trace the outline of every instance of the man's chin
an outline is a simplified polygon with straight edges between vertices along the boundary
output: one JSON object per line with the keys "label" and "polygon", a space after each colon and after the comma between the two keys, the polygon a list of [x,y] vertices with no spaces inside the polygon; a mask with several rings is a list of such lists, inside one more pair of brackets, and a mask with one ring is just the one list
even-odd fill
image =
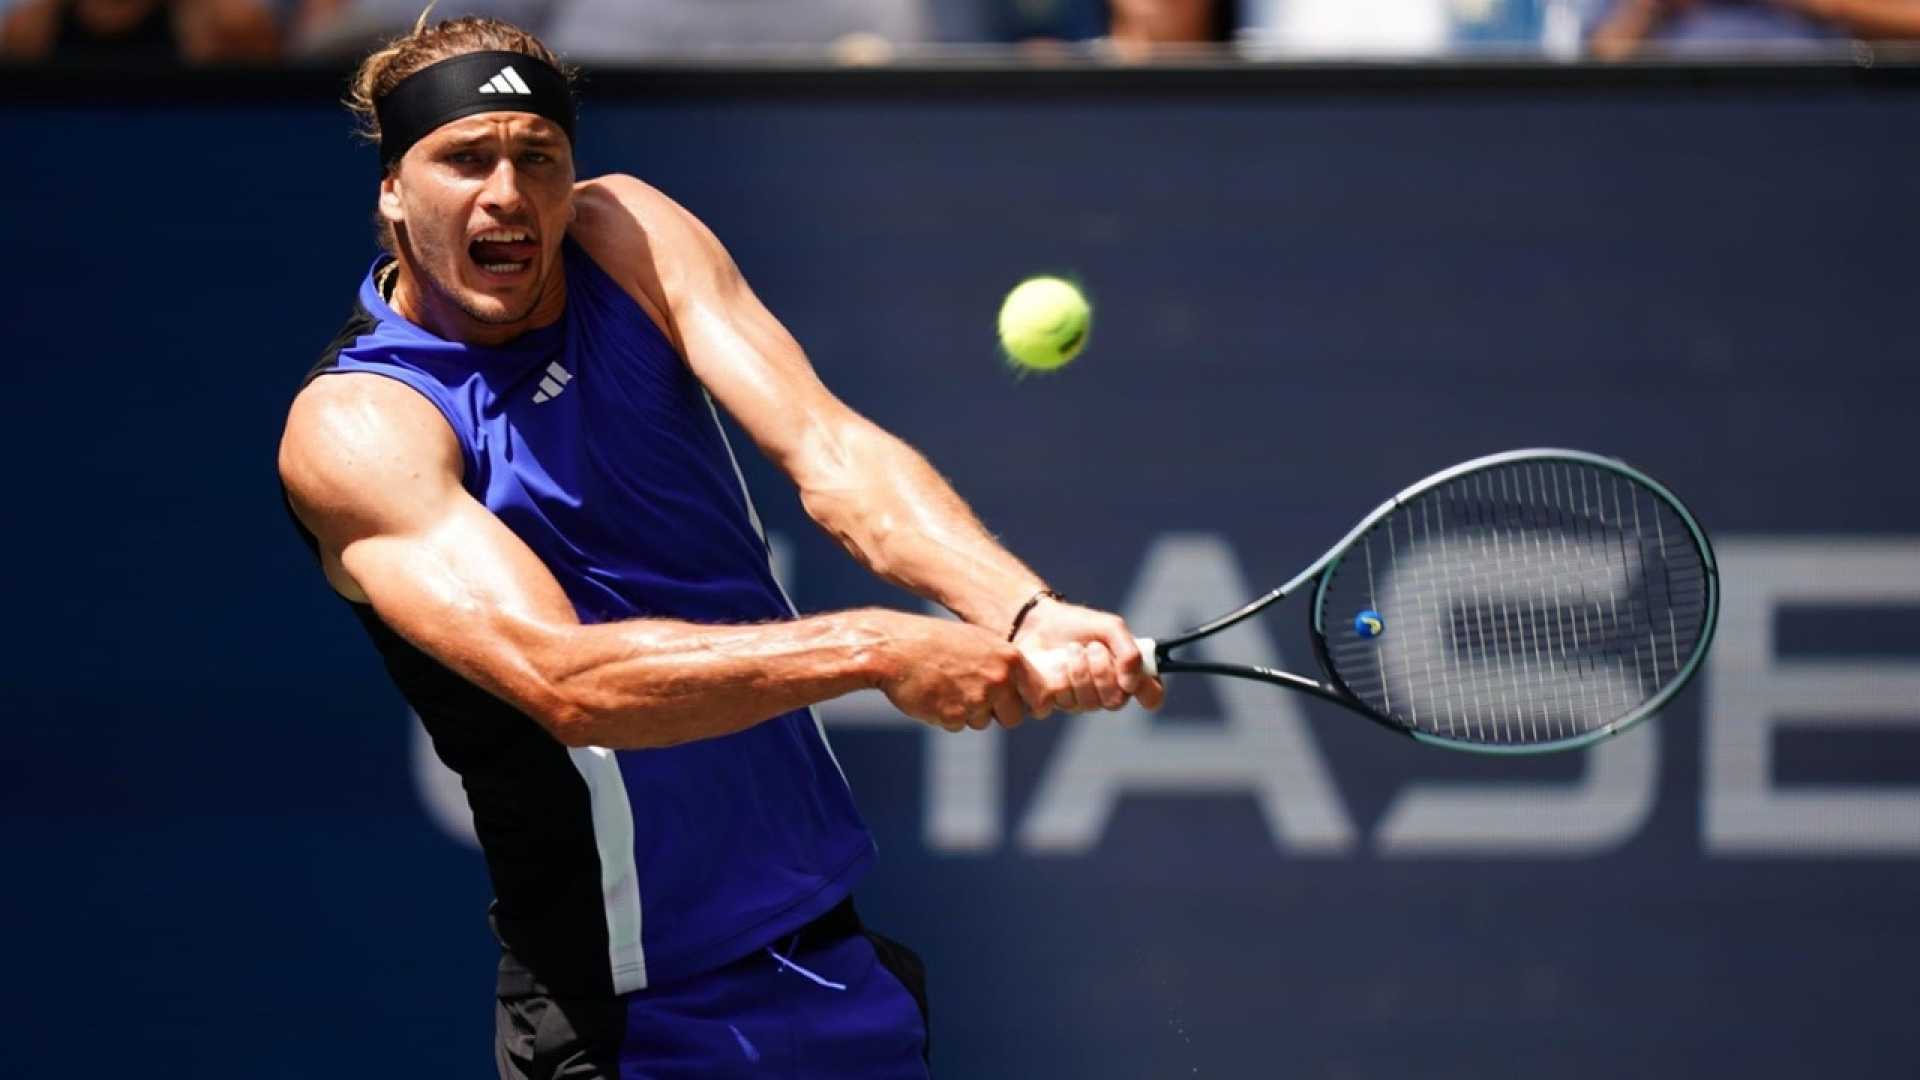
{"label": "man's chin", "polygon": [[472,266],[454,266],[446,278],[428,273],[427,279],[442,299],[474,324],[491,327],[510,326],[530,318],[538,306],[542,291],[540,274],[526,273],[524,281],[503,281],[485,280],[484,271]]}
{"label": "man's chin", "polygon": [[530,301],[521,305],[511,306],[487,298],[479,301],[461,304],[464,313],[477,322],[492,326],[508,325],[525,320],[530,316],[534,305]]}
{"label": "man's chin", "polygon": [[[463,288],[457,299],[458,305],[466,315],[477,322],[489,325],[506,325],[521,321],[529,317],[537,304],[539,294],[530,289],[526,290],[530,295],[505,297],[494,292]],[[513,289],[516,294],[522,289]]]}

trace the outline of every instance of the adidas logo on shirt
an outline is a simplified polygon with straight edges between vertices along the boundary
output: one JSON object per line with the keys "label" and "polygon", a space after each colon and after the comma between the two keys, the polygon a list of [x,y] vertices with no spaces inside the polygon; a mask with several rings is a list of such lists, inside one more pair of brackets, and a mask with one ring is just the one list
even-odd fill
{"label": "adidas logo on shirt", "polygon": [[514,94],[527,95],[532,93],[530,88],[517,73],[511,65],[503,68],[485,84],[478,88],[478,92],[485,94]]}
{"label": "adidas logo on shirt", "polygon": [[574,376],[558,362],[549,363],[547,372],[540,381],[539,388],[533,398],[533,403],[542,404],[560,395],[566,385]]}

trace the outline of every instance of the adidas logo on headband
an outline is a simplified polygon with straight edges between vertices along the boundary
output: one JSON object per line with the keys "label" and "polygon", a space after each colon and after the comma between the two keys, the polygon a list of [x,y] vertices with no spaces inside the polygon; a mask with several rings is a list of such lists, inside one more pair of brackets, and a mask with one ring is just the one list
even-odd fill
{"label": "adidas logo on headband", "polygon": [[504,67],[487,82],[478,88],[478,93],[489,94],[515,94],[530,95],[532,91],[510,64]]}
{"label": "adidas logo on headband", "polygon": [[392,167],[411,146],[441,126],[464,117],[493,112],[522,112],[541,116],[559,126],[570,142],[574,135],[575,108],[565,74],[539,58],[511,50],[490,50],[460,54],[437,62],[408,76],[374,103],[380,132],[380,159],[383,173]]}

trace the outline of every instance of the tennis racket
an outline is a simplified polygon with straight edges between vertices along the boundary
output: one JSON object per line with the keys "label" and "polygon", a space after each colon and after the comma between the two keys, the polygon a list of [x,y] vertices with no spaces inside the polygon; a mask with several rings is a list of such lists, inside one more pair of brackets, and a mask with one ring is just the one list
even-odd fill
{"label": "tennis racket", "polygon": [[[1580,748],[1617,733],[1658,711],[1691,679],[1709,648],[1718,614],[1718,574],[1708,537],[1678,498],[1654,480],[1618,461],[1576,450],[1528,449],[1489,455],[1449,468],[1411,486],[1374,510],[1335,546],[1292,580],[1236,610],[1173,637],[1139,640],[1148,675],[1193,672],[1265,681],[1332,701],[1424,742],[1453,749],[1498,753],[1538,753]],[[1179,658],[1177,650],[1226,629],[1298,592],[1313,583],[1308,622],[1323,679],[1258,666]]]}

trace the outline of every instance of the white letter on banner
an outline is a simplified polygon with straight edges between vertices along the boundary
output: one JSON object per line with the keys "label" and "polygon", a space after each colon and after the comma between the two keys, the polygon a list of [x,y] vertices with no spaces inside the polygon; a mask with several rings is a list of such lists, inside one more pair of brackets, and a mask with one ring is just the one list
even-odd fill
{"label": "white letter on banner", "polygon": [[1773,620],[1780,608],[1792,604],[1828,606],[1920,605],[1920,539],[1831,538],[1748,538],[1717,543],[1724,594],[1719,633],[1710,659],[1705,697],[1705,788],[1702,809],[1702,840],[1709,854],[1728,856],[1910,855],[1920,851],[1920,788],[1892,791],[1809,785],[1776,789],[1772,781],[1774,732],[1783,727],[1920,726],[1920,660],[1777,659]]}
{"label": "white letter on banner", "polygon": [[[1569,784],[1511,783],[1477,784],[1436,782],[1411,785],[1391,802],[1373,836],[1374,850],[1386,856],[1587,856],[1616,848],[1630,839],[1648,820],[1656,800],[1659,742],[1656,731],[1635,730],[1581,752],[1586,764],[1585,777]],[[1624,578],[1625,569],[1610,570],[1605,555],[1576,544],[1570,551],[1591,580],[1603,580],[1610,572]],[[1391,609],[1393,584],[1390,580],[1378,606]],[[1613,677],[1632,683],[1631,674],[1620,670]],[[1631,684],[1618,692],[1633,695],[1639,688]]]}
{"label": "white letter on banner", "polygon": [[1588,856],[1621,846],[1646,823],[1656,801],[1659,735],[1644,725],[1579,753],[1586,758],[1586,776],[1570,784],[1507,783],[1501,784],[1425,783],[1410,786],[1390,803],[1374,835],[1375,851],[1388,856]]}
{"label": "white letter on banner", "polygon": [[[1303,852],[1339,853],[1353,846],[1355,831],[1318,750],[1310,739],[1295,695],[1243,680],[1220,679],[1209,682],[1226,716],[1220,727],[1194,727],[1157,724],[1142,708],[1070,717],[1019,832],[1019,844],[1029,852],[1082,853],[1096,845],[1121,796],[1129,792],[1180,793],[1248,792],[1255,797],[1276,837]],[[1160,539],[1150,550],[1124,613],[1134,627],[1185,626],[1216,616],[1253,597],[1226,542],[1213,535],[1175,535]],[[1278,654],[1257,617],[1190,647],[1193,654],[1247,663],[1278,665]]]}

